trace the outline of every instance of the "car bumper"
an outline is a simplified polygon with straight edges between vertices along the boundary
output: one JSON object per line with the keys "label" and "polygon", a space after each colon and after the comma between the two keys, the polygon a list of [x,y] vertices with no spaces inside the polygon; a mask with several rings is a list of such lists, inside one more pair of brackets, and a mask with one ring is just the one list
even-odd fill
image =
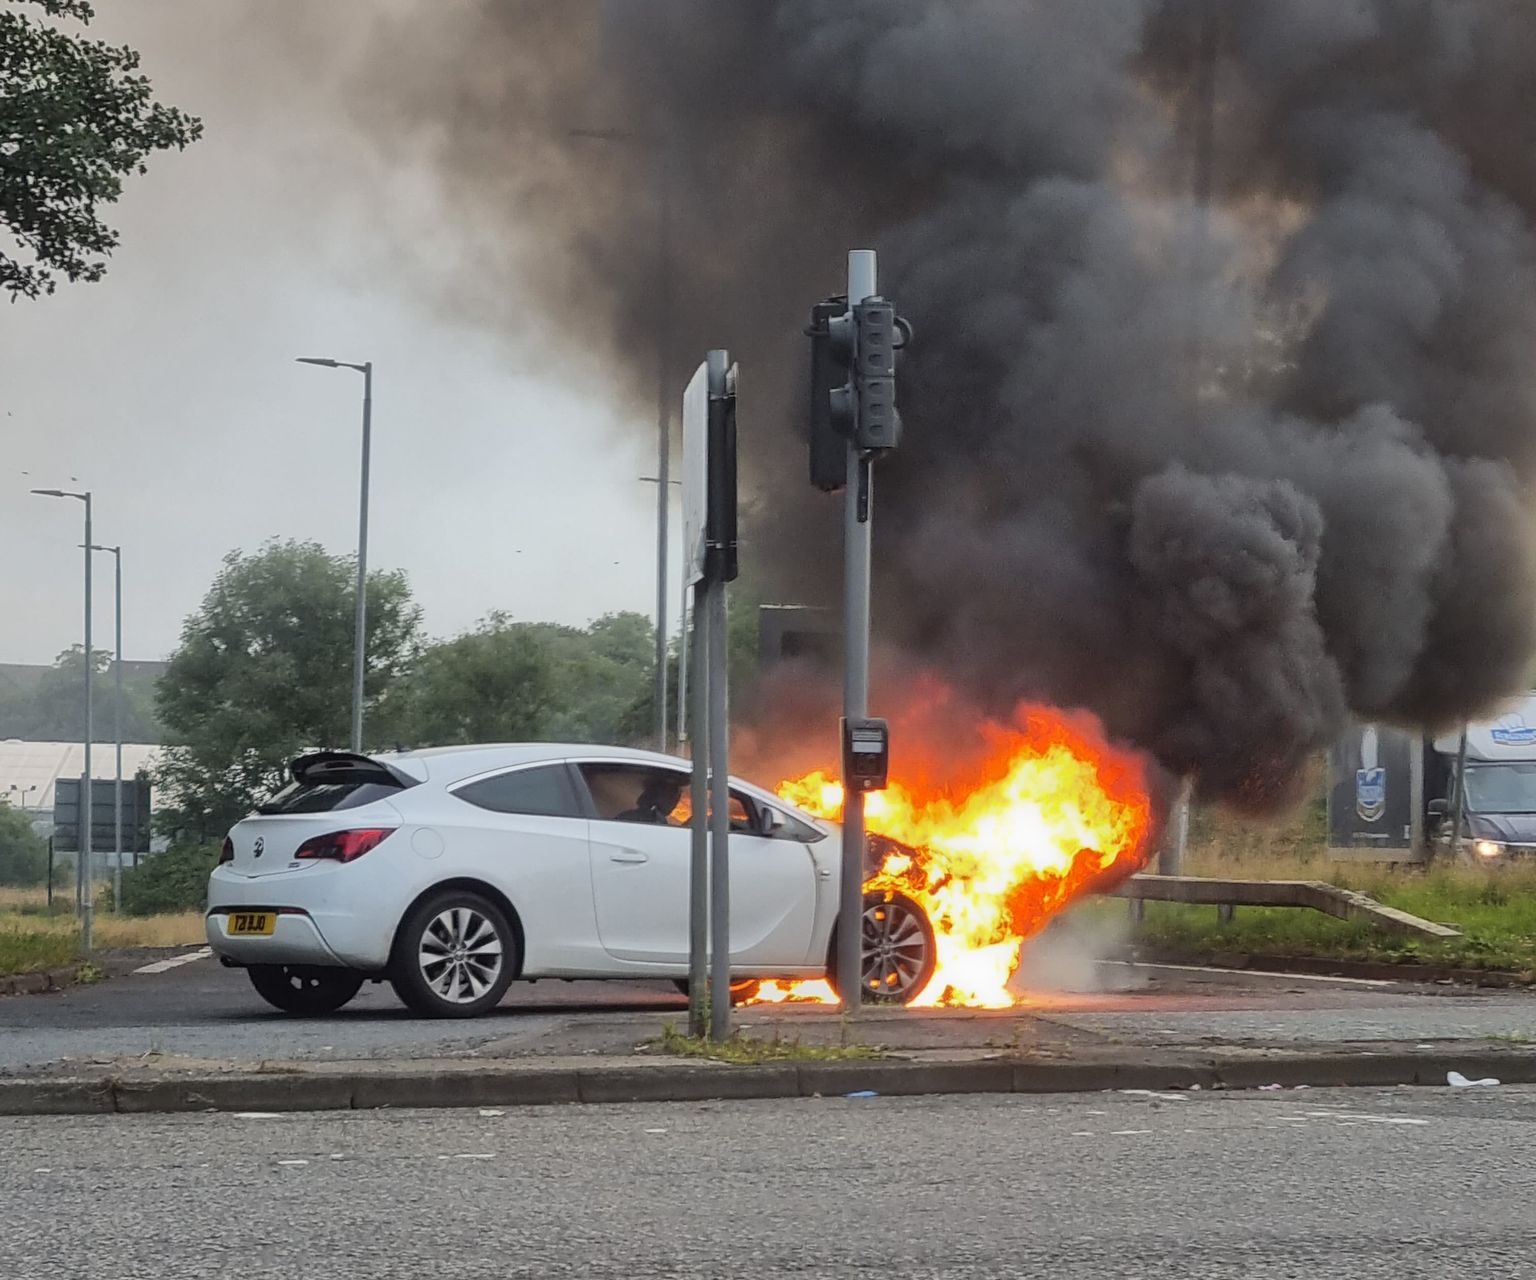
{"label": "car bumper", "polygon": [[261,964],[329,966],[345,966],[345,962],[327,945],[313,919],[290,908],[278,914],[273,933],[266,936],[229,936],[228,929],[231,910],[246,910],[226,905],[210,909],[206,919],[206,931],[209,945],[220,958],[241,966]]}
{"label": "car bumper", "polygon": [[[388,962],[395,918],[384,905],[362,898],[336,876],[341,867],[323,866],[251,878],[220,867],[210,877],[206,932],[210,948],[220,957],[238,965],[267,964],[341,966],[382,973]],[[272,935],[231,937],[228,932],[230,913],[269,910],[278,913]]]}

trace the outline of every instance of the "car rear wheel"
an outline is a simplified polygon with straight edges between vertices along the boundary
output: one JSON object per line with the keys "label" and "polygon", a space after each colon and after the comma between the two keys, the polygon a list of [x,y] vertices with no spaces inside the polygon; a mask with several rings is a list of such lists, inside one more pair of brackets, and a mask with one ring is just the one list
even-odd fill
{"label": "car rear wheel", "polygon": [[[747,978],[734,980],[729,986],[732,1006],[743,1004],[757,994],[762,980]],[[675,979],[674,984],[681,994],[686,997],[690,997],[691,987],[690,981],[686,979]]]}
{"label": "car rear wheel", "polygon": [[447,891],[424,900],[407,916],[397,936],[390,971],[390,981],[399,998],[416,1013],[434,1018],[466,1018],[481,1015],[499,1004],[520,965],[516,938],[501,909],[484,897],[467,891]]}
{"label": "car rear wheel", "polygon": [[[932,979],[937,963],[936,938],[926,913],[911,897],[893,890],[865,892],[862,919],[862,1003],[907,1004],[920,995]],[[829,980],[836,991],[836,939],[834,935]]]}
{"label": "car rear wheel", "polygon": [[364,980],[362,976],[346,969],[305,966],[253,965],[247,971],[254,988],[268,1003],[287,1013],[310,1016],[322,1016],[338,1011],[359,992]]}

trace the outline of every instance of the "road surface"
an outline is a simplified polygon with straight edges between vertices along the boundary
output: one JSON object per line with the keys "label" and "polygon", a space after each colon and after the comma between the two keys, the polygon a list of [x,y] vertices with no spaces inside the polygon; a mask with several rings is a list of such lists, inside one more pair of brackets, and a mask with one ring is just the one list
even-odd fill
{"label": "road surface", "polygon": [[[493,1015],[468,1022],[420,1020],[404,1010],[387,985],[367,986],[356,1000],[331,1018],[297,1019],[277,1013],[256,995],[246,977],[205,957],[54,994],[0,998],[0,1075],[160,1056],[223,1061],[301,1060],[332,1061],[472,1056],[494,1058],[533,1053],[625,1052],[686,1017],[683,998],[668,983],[517,983]],[[935,1048],[970,1043],[1027,1048],[1135,1041],[1153,1046],[1235,1043],[1316,1046],[1352,1041],[1414,1043],[1488,1040],[1524,1043],[1536,1030],[1536,1003],[1528,994],[1240,974],[1165,971],[1099,966],[1098,985],[1130,989],[1030,994],[1018,1010],[981,1020],[891,1012],[871,1016],[870,1041],[892,1048]],[[737,1019],[771,1036],[777,1019],[788,1036],[812,1035],[807,1019],[838,1025],[824,1011],[757,1007]]]}
{"label": "road surface", "polygon": [[0,1119],[0,1275],[58,1280],[259,1276],[298,1280],[440,1276],[476,1280],[516,1276],[673,1277],[877,1276],[894,1280],[1017,1276],[1357,1280],[1531,1275],[1536,1227],[1530,1212],[1536,1129],[1536,1091],[1506,1088],[1207,1095],[885,1099],[304,1115]]}

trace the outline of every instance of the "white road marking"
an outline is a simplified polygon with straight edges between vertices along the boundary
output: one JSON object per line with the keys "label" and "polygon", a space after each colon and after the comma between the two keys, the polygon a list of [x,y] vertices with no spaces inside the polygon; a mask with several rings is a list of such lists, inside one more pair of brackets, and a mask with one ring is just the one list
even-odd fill
{"label": "white road marking", "polygon": [[159,974],[194,961],[209,958],[213,955],[211,948],[204,947],[174,957],[144,965],[134,970],[134,974]]}
{"label": "white road marking", "polygon": [[292,1159],[288,1160],[279,1160],[277,1165],[289,1167],[307,1166],[310,1161],[303,1159]]}
{"label": "white road marking", "polygon": [[1104,964],[1130,968],[1148,968],[1196,974],[1205,973],[1335,984],[1373,988],[1397,986],[1395,980],[1366,979],[1332,975],[1293,973],[1279,973],[1249,969],[1243,970],[1204,966],[1165,964],[1149,964],[1141,965],[1128,961],[1103,961]]}
{"label": "white road marking", "polygon": [[1430,1123],[1427,1119],[1351,1112],[1326,1111],[1307,1113],[1311,1118],[1334,1119],[1349,1124],[1360,1122],[1395,1125],[1426,1126]]}
{"label": "white road marking", "polygon": [[1153,1134],[1152,1130],[1128,1130],[1111,1131],[1111,1136],[1143,1136]]}

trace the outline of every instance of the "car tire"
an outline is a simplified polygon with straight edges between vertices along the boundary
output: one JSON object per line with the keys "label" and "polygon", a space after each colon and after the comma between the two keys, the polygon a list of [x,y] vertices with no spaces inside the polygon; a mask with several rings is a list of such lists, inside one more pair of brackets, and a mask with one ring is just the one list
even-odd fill
{"label": "car tire", "polygon": [[246,970],[254,988],[267,1002],[283,1012],[304,1016],[324,1016],[335,1012],[347,1004],[359,991],[364,980],[362,975],[346,969],[310,966],[252,965]]}
{"label": "car tire", "polygon": [[486,1013],[500,1002],[521,965],[516,936],[502,910],[484,896],[467,891],[449,890],[424,899],[407,916],[397,933],[389,971],[390,982],[400,1000],[420,1016],[436,1018],[472,1018]]}
{"label": "car tire", "polygon": [[[906,1004],[917,998],[930,983],[937,965],[937,947],[933,928],[923,908],[909,896],[891,889],[865,892],[862,919],[862,1004]],[[835,930],[829,958],[828,979],[835,993],[838,989],[836,966],[837,942]]]}
{"label": "car tire", "polygon": [[[733,981],[730,986],[731,1002],[733,1006],[742,1005],[755,996],[761,986],[761,979],[746,978]],[[674,984],[679,992],[686,998],[690,997],[692,983],[687,979],[675,979]]]}

